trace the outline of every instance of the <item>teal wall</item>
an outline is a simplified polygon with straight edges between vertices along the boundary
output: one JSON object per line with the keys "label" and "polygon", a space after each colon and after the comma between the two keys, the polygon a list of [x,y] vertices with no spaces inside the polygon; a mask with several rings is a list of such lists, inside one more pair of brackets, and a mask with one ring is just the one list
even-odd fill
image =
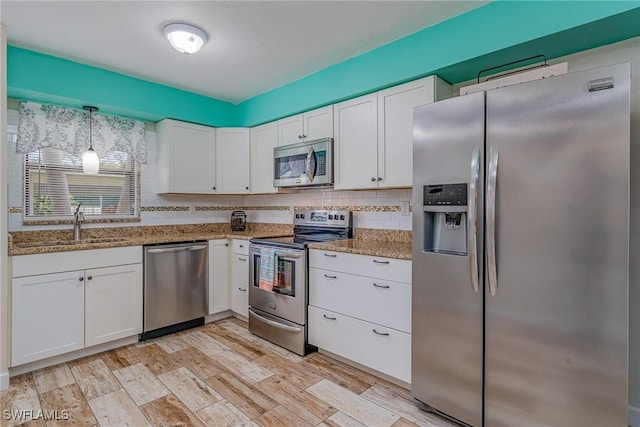
{"label": "teal wall", "polygon": [[[436,73],[452,84],[475,78],[478,71],[499,64],[544,53],[550,58],[640,35],[640,1],[584,1],[580,2],[562,1],[497,1],[418,32],[359,56],[329,67],[302,79],[248,100],[238,105],[239,125],[246,126],[261,123],[370,92],[420,77]],[[567,36],[562,33],[611,16],[615,16],[608,25],[598,25],[596,31]],[[528,42],[541,38],[546,42],[534,44]],[[556,37],[563,37],[562,45],[557,44]],[[462,62],[465,67],[455,67]]]}
{"label": "teal wall", "polygon": [[497,1],[489,4],[303,78],[235,105],[211,98],[97,68],[10,46],[7,53],[8,97],[80,107],[85,104],[97,105],[102,111],[152,121],[168,117],[176,119],[216,126],[252,126],[370,92],[399,83],[435,73],[452,83],[473,79],[479,70],[520,58],[543,53],[552,58],[640,35],[640,0],[629,1]]}
{"label": "teal wall", "polygon": [[9,46],[7,50],[7,93],[9,97],[48,103],[55,103],[76,108],[89,104],[99,107],[101,111],[154,122],[165,118],[169,118],[215,126],[235,126],[235,106],[230,103],[178,89],[154,83],[98,68],[19,48]]}

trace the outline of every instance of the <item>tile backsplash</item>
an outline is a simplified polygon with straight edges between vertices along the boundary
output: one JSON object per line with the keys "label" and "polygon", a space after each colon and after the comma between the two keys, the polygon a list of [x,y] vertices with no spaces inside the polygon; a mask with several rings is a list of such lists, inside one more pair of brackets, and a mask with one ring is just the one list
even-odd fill
{"label": "tile backsplash", "polygon": [[[370,191],[338,191],[330,189],[310,189],[289,193],[261,195],[209,195],[157,194],[157,167],[156,136],[154,130],[146,130],[148,164],[141,166],[140,177],[141,199],[141,221],[136,223],[109,224],[109,226],[124,226],[139,225],[143,226],[206,223],[221,223],[230,221],[231,211],[238,209],[246,210],[248,222],[292,224],[294,208],[331,208],[353,210],[354,228],[411,230],[411,212],[402,213],[402,202],[411,202],[411,189],[401,189]],[[8,113],[9,182],[8,201],[9,231],[68,228],[70,225],[24,225],[22,216],[23,196],[23,155],[16,152],[15,136],[17,120],[17,111],[9,108]],[[87,228],[105,226],[100,224],[85,224]]]}

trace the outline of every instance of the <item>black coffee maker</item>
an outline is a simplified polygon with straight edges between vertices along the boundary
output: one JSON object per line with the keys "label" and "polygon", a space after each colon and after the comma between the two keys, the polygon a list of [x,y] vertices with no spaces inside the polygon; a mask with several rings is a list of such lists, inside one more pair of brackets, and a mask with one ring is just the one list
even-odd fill
{"label": "black coffee maker", "polygon": [[245,231],[246,227],[246,213],[241,210],[236,210],[231,213],[231,231]]}

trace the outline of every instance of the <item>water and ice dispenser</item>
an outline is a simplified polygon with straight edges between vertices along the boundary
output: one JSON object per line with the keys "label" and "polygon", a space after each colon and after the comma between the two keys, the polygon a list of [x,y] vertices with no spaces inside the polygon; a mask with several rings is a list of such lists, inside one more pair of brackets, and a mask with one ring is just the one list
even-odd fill
{"label": "water and ice dispenser", "polygon": [[468,251],[467,226],[467,216],[468,212],[467,199],[467,183],[447,184],[425,185],[423,189],[424,237],[424,251],[450,254],[455,255],[467,255]]}

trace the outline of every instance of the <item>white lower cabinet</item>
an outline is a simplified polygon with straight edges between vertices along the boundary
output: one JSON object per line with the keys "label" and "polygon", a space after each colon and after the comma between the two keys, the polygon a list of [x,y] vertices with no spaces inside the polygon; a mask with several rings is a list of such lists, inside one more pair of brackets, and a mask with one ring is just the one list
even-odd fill
{"label": "white lower cabinet", "polygon": [[208,297],[209,301],[209,314],[213,314],[225,311],[229,309],[229,288],[230,284],[229,251],[229,242],[226,238],[209,241],[209,293]]}
{"label": "white lower cabinet", "polygon": [[122,338],[134,336],[142,332],[142,247],[131,247],[17,256],[11,259],[13,273],[11,303],[12,317],[11,340],[11,366],[16,366]]}
{"label": "white lower cabinet", "polygon": [[309,343],[330,352],[407,383],[410,383],[411,353],[411,304],[410,261],[318,250],[309,250]]}
{"label": "white lower cabinet", "polygon": [[127,265],[85,270],[85,346],[91,346],[142,333],[143,305],[142,264],[131,264]]}
{"label": "white lower cabinet", "polygon": [[12,280],[12,366],[14,366],[84,348],[84,271],[71,271],[62,273],[16,278]]}
{"label": "white lower cabinet", "polygon": [[231,308],[232,311],[247,318],[249,301],[248,295],[249,279],[249,242],[245,240],[233,240],[233,251],[231,264],[232,268]]}

